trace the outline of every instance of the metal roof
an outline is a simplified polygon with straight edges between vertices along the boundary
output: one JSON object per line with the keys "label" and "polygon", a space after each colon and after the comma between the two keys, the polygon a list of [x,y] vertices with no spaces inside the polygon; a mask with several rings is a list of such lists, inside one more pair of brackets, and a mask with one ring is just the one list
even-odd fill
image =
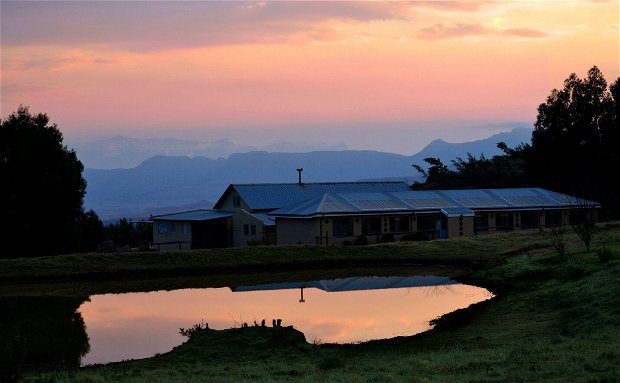
{"label": "metal roof", "polygon": [[330,280],[324,280],[304,282],[290,282],[249,286],[242,286],[230,287],[233,292],[259,291],[268,290],[282,290],[304,288],[316,288],[328,292],[337,292],[366,290],[400,288],[448,285],[459,283],[447,277],[427,276],[397,277],[387,277],[373,276],[371,277],[354,277]]}
{"label": "metal roof", "polygon": [[[268,214],[251,214],[262,221],[264,226],[275,226],[275,220],[267,215]],[[247,213],[250,214],[252,213]]]}
{"label": "metal roof", "polygon": [[512,189],[490,189],[403,191],[375,193],[329,193],[268,213],[273,216],[290,217],[308,217],[316,215],[334,214],[353,214],[403,212],[413,213],[420,212],[440,212],[449,217],[462,215],[471,217],[474,213],[473,209],[489,210],[498,209],[528,209],[574,207],[580,207],[586,204],[595,207],[601,207],[596,202],[581,200],[575,197],[537,188],[514,188]]}
{"label": "metal roof", "polygon": [[234,213],[233,212],[213,210],[211,209],[199,209],[201,210],[186,211],[177,213],[154,216],[151,218],[154,220],[181,221],[204,221],[222,218],[232,217]]}
{"label": "metal roof", "polygon": [[327,193],[368,193],[405,191],[410,190],[408,184],[402,181],[389,181],[384,182],[332,182],[310,183],[287,183],[265,184],[231,184],[213,207],[218,209],[223,201],[230,192],[236,191],[249,207],[251,210],[271,210],[302,203],[316,197],[320,197]]}

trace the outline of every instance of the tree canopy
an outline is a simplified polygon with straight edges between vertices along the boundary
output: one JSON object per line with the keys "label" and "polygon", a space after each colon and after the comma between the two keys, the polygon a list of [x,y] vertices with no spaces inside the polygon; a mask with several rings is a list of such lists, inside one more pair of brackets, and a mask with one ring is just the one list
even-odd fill
{"label": "tree canopy", "polygon": [[565,80],[563,89],[553,89],[545,102],[538,107],[538,114],[532,138],[532,149],[527,168],[529,182],[535,185],[601,202],[608,214],[617,216],[619,212],[618,196],[620,192],[618,174],[620,167],[620,127],[619,123],[620,99],[620,78],[608,89],[606,80],[600,70],[595,66],[589,70],[586,78],[582,79],[573,73]]}
{"label": "tree canopy", "polygon": [[609,217],[620,217],[620,178],[618,174],[620,167],[620,78],[609,87],[599,68],[595,66],[589,70],[586,78],[581,79],[574,73],[565,80],[563,89],[553,89],[545,102],[539,105],[531,143],[526,143],[512,149],[501,143],[497,145],[505,154],[488,159],[483,156],[477,158],[469,154],[466,160],[457,157],[450,168],[436,158],[424,159],[430,166],[426,171],[418,165],[412,165],[426,177],[425,183],[412,185],[416,188],[483,188],[506,187],[541,187],[601,202],[605,214]]}
{"label": "tree canopy", "polygon": [[74,251],[77,238],[79,222],[83,216],[82,204],[86,189],[86,182],[82,176],[83,166],[73,150],[69,150],[63,143],[63,136],[55,124],[50,124],[47,114],[31,114],[28,107],[20,106],[17,111],[0,121],[0,187],[1,243],[3,257],[22,257],[32,253],[36,255],[46,255],[64,253]]}

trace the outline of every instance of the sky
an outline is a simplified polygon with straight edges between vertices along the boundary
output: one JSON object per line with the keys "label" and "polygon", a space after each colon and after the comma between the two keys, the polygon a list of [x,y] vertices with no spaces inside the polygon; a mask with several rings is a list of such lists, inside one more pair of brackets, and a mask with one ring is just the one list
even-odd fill
{"label": "sky", "polygon": [[1,60],[1,117],[6,117],[21,104],[30,106],[31,112],[46,112],[68,139],[89,139],[120,134],[133,137],[164,137],[214,139],[229,138],[241,143],[265,144],[274,141],[345,142],[350,148],[375,149],[411,154],[436,137],[457,143],[482,138],[518,126],[533,126],[537,106],[574,71],[582,78],[596,64],[610,83],[619,77],[619,4],[617,0],[529,1],[423,1],[401,2],[365,1],[11,1],[0,1]]}

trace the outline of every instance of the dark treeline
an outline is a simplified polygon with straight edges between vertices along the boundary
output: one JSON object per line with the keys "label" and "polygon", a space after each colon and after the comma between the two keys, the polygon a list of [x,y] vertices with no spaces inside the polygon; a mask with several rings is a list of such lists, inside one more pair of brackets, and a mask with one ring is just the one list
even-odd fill
{"label": "dark treeline", "polygon": [[425,182],[412,185],[413,189],[490,188],[513,187],[540,187],[597,201],[602,204],[603,214],[608,218],[620,218],[620,78],[609,87],[598,67],[592,67],[584,80],[572,74],[566,79],[561,90],[554,89],[543,104],[539,105],[537,119],[530,143],[525,143],[515,148],[509,148],[503,143],[497,144],[504,154],[488,158],[469,155],[466,159],[459,158],[452,162],[452,169],[436,158],[426,158],[427,169],[415,163],[414,168],[427,177]]}
{"label": "dark treeline", "polygon": [[63,136],[55,124],[50,124],[47,114],[30,114],[28,107],[20,106],[17,111],[0,122],[0,197],[0,258],[11,258],[97,251],[103,241],[107,241],[108,248],[129,247],[142,247],[151,235],[148,228],[122,220],[116,224],[105,226],[93,210],[83,211],[83,200],[86,190],[86,182],[82,175],[84,167],[74,152],[63,145]]}

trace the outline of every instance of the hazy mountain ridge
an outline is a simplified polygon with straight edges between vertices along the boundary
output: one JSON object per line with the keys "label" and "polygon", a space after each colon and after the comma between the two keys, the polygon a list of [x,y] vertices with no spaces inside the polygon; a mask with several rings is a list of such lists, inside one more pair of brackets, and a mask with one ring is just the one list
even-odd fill
{"label": "hazy mountain ridge", "polygon": [[405,179],[410,182],[419,176],[411,164],[424,165],[423,159],[427,157],[440,157],[446,164],[457,157],[466,157],[468,152],[477,155],[484,153],[488,158],[500,153],[496,146],[501,140],[511,146],[515,146],[522,142],[529,142],[532,129],[518,128],[509,132],[497,134],[486,139],[463,143],[449,143],[436,139],[416,155],[411,156],[367,150],[317,151],[306,153],[272,153],[261,151],[231,154],[228,158],[211,159],[205,157],[167,156],[155,156],[144,161],[137,167],[129,169],[86,169],[84,175],[88,183],[85,207],[94,209],[103,218],[148,216],[145,212],[164,206],[180,208],[202,200],[216,201],[228,185],[234,183],[297,182],[297,168],[304,167],[303,178],[304,182],[333,181],[354,181],[362,179]]}
{"label": "hazy mountain ridge", "polygon": [[88,142],[75,143],[69,146],[75,149],[80,159],[87,168],[104,169],[131,168],[138,166],[144,161],[154,156],[162,155],[169,156],[204,157],[213,159],[226,158],[235,153],[244,153],[254,151],[283,152],[309,152],[323,150],[348,150],[347,146],[343,143],[328,144],[320,142],[316,143],[280,141],[259,147],[234,143],[227,139],[222,139],[210,141],[198,141],[170,138],[149,138],[143,139],[131,138],[118,135],[111,137]]}

